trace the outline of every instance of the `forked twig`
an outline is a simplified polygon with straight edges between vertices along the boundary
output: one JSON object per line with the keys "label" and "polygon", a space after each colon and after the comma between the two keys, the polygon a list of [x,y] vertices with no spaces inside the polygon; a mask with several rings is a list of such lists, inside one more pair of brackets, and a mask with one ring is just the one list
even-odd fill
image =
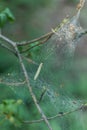
{"label": "forked twig", "polygon": [[34,102],[36,106],[44,121],[47,125],[49,129],[49,130],[53,130],[48,121],[47,118],[40,107],[38,103],[37,99],[32,90],[32,87],[31,87],[28,74],[24,64],[20,53],[17,47],[16,43],[4,36],[0,34],[0,38],[1,38],[7,42],[14,47],[15,50],[19,60],[19,62],[23,71],[26,81],[29,91]]}
{"label": "forked twig", "polygon": [[[4,36],[0,33],[0,38],[1,38],[10,44],[15,50],[15,51],[12,50],[6,46],[1,45],[6,48],[13,53],[16,54],[19,60],[19,62],[22,68],[26,81],[29,91],[34,102],[34,103],[36,106],[38,110],[42,117],[42,119],[34,121],[25,121],[23,122],[27,124],[34,123],[38,123],[42,121],[44,121],[47,125],[49,129],[49,130],[53,130],[52,129],[50,125],[48,120],[49,120],[59,117],[64,116],[71,113],[82,109],[82,106],[74,110],[60,114],[56,115],[52,117],[49,117],[47,118],[39,105],[37,99],[32,90],[32,87],[31,87],[28,74],[22,59],[22,57],[18,49],[18,46],[23,46],[28,45],[35,42],[39,41],[40,42],[36,45],[32,47],[34,47],[38,45],[46,42],[54,33],[55,32],[50,31],[52,32],[47,33],[47,34],[33,40],[27,42],[23,42],[19,43],[14,42],[6,37]],[[80,11],[83,7],[85,2],[85,0],[80,0],[80,1],[77,7],[78,11],[79,13]],[[81,34],[82,35],[83,35],[87,33],[87,31],[86,31]],[[30,50],[32,48],[31,46]]]}
{"label": "forked twig", "polygon": [[[2,43],[0,43],[0,45],[1,47],[6,49],[10,52],[14,54],[16,57],[17,55],[16,53],[15,50],[12,49],[6,45],[5,45]],[[37,64],[37,63],[33,61],[33,60],[22,55],[22,58],[26,60],[26,61],[30,63],[38,65]]]}
{"label": "forked twig", "polygon": [[12,49],[6,45],[5,45],[2,43],[0,43],[0,46],[6,49],[11,52],[15,55],[16,55],[16,52]]}

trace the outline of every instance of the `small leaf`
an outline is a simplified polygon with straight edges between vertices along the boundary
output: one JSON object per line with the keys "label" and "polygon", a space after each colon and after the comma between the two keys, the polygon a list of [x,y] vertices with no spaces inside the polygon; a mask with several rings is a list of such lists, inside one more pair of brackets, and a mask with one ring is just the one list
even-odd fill
{"label": "small leaf", "polygon": [[15,19],[9,8],[7,8],[5,9],[0,12],[0,28],[4,26],[7,22],[13,22]]}
{"label": "small leaf", "polygon": [[11,22],[15,20],[15,18],[9,8],[6,8],[4,11],[4,12],[7,16],[9,21],[11,21]]}

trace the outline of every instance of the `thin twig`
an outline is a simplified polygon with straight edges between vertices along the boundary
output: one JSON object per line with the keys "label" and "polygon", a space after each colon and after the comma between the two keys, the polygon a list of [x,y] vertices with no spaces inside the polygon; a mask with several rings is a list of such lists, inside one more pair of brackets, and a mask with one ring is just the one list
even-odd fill
{"label": "thin twig", "polygon": [[27,62],[37,65],[39,64],[37,63],[31,59],[26,57],[22,55],[21,55],[23,59],[25,59]]}
{"label": "thin twig", "polygon": [[53,33],[54,32],[50,32],[38,38],[28,41],[20,42],[16,42],[17,44],[17,46],[23,46],[28,45],[35,42],[40,41],[51,36]]}
{"label": "thin twig", "polygon": [[26,81],[29,91],[34,102],[40,114],[41,114],[44,121],[47,125],[49,129],[49,130],[53,130],[48,121],[47,118],[40,107],[37,100],[35,95],[34,94],[32,90],[32,88],[30,84],[29,77],[26,69],[21,56],[16,44],[16,43],[2,35],[0,35],[0,39],[1,38],[6,41],[11,45],[13,46],[15,50],[19,60],[19,62],[23,71]]}
{"label": "thin twig", "polygon": [[[47,34],[43,36],[42,36],[39,38],[26,42],[17,43],[17,44],[11,40],[7,38],[1,34],[0,33],[0,38],[1,38],[7,42],[15,49],[16,53],[16,54],[18,58],[24,74],[28,88],[34,102],[39,112],[42,116],[42,119],[34,121],[31,121],[31,122],[36,123],[43,121],[45,121],[45,122],[50,130],[52,130],[52,129],[48,121],[49,120],[59,117],[64,116],[71,113],[82,109],[82,105],[80,108],[73,110],[69,112],[67,112],[60,114],[56,115],[52,117],[47,118],[40,107],[37,101],[37,99],[32,90],[32,88],[30,84],[29,77],[27,71],[23,62],[22,57],[20,54],[19,50],[18,50],[17,46],[21,46],[28,45],[35,42],[43,40],[44,42],[43,38],[44,39],[48,40],[48,36],[49,37],[53,35],[53,32],[51,32]],[[83,7],[85,2],[85,0],[80,0],[80,3],[78,3],[82,6],[78,7],[79,12]],[[23,122],[26,123],[31,123],[29,122],[25,121]],[[87,31],[84,33],[82,34],[86,34],[87,32]]]}
{"label": "thin twig", "polygon": [[19,85],[23,85],[27,82],[26,81],[20,82],[10,82],[0,81],[0,84],[2,84],[10,86],[17,86],[18,87]]}
{"label": "thin twig", "polygon": [[0,34],[0,38],[4,40],[10,44],[14,49],[16,45],[16,43],[4,36],[5,35]]}
{"label": "thin twig", "polygon": [[33,46],[21,51],[21,53],[24,53],[34,48],[35,47],[43,44],[49,40],[53,34],[53,33],[50,35],[42,41],[38,41],[40,42],[34,45]]}
{"label": "thin twig", "polygon": [[6,49],[11,52],[15,55],[16,55],[16,52],[14,50],[7,46],[2,43],[0,43],[0,46]]}
{"label": "thin twig", "polygon": [[42,100],[44,96],[47,91],[47,89],[44,85],[43,91],[40,96],[38,103],[40,103]]}
{"label": "thin twig", "polygon": [[[50,117],[46,118],[49,120],[55,119],[56,118],[65,116],[77,111],[81,110],[82,109],[86,106],[87,106],[87,105],[83,104],[85,105],[80,105],[82,106],[74,110],[72,110],[68,112],[62,113],[63,114],[58,113],[57,115]],[[39,120],[26,121],[23,121],[24,124],[30,124],[35,123],[39,123],[43,121],[43,119],[39,119]]]}
{"label": "thin twig", "polygon": [[[15,50],[12,49],[6,45],[5,45],[2,43],[0,43],[0,46],[6,49],[12,53],[16,56],[18,55],[16,53]],[[31,59],[26,57],[22,55],[22,58],[29,62],[30,63],[38,65],[36,62]]]}
{"label": "thin twig", "polygon": [[31,88],[30,83],[28,75],[25,67],[23,63],[22,58],[16,45],[15,48],[15,49],[17,53],[19,60],[21,66],[25,76],[28,87],[33,100],[39,112],[42,116],[42,117],[47,125],[49,129],[49,130],[53,130],[52,129],[47,119],[39,105],[37,101],[36,97],[33,92],[32,90],[32,86]]}

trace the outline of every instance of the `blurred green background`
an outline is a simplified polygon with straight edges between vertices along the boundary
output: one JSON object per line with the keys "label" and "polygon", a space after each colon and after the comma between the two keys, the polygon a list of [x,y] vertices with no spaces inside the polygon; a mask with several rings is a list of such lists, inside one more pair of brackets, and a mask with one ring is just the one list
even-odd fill
{"label": "blurred green background", "polygon": [[[16,19],[14,23],[10,24],[6,24],[6,26],[2,29],[2,33],[13,40],[16,41],[30,40],[38,37],[48,32],[53,28],[60,23],[62,19],[69,15],[70,17],[74,15],[75,13],[76,4],[77,4],[79,0],[1,0],[0,3],[0,8],[1,6],[5,7],[9,7],[13,13]],[[68,75],[68,81],[64,81],[66,85],[67,91],[70,93],[69,98],[74,98],[71,96],[71,92],[75,98],[76,97],[77,100],[87,100],[87,45],[86,40],[87,42],[87,36],[84,36],[81,40],[77,46],[73,60],[73,66],[72,66],[70,75]],[[72,114],[66,117],[59,119],[56,121],[51,121],[51,125],[53,126],[54,130],[78,130],[76,129],[82,130],[86,130],[87,128],[87,119],[86,115],[87,113],[85,109],[83,112]],[[16,57],[12,54],[6,50],[0,47],[0,75],[12,71],[12,68],[16,65],[17,67],[18,63]],[[38,130],[40,129],[45,130],[47,129],[44,123],[39,124],[25,125],[19,128],[15,127],[7,122],[7,123],[0,126],[0,130],[12,130],[10,129],[19,130]],[[81,24],[85,29],[87,26],[87,19],[86,15],[87,10],[86,5],[87,7],[87,3],[86,3],[84,8],[82,11],[80,19]],[[30,110],[33,108],[33,115],[37,117],[35,108],[31,107]],[[3,94],[1,90],[0,94],[2,98]],[[7,92],[6,89],[4,95],[8,93]],[[31,115],[30,119],[34,119]],[[43,105],[44,110],[46,106]],[[9,95],[11,92],[8,91]],[[66,95],[66,99],[68,100],[67,97]],[[27,112],[29,114],[28,109]],[[23,110],[23,114],[24,116],[24,112]],[[58,121],[60,122],[58,125]]]}

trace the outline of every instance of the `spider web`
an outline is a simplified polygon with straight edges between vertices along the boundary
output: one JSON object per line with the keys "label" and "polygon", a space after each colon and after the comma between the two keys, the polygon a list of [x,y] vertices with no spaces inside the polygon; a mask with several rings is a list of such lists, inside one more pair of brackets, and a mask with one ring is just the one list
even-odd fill
{"label": "spider web", "polygon": [[[79,107],[85,102],[86,102],[84,97],[84,99],[82,98],[80,99],[78,95],[73,91],[77,84],[74,83],[75,79],[72,78],[72,73],[74,66],[73,68],[74,63],[72,63],[75,50],[76,47],[81,34],[84,31],[78,22],[78,14],[75,16],[70,20],[59,28],[58,31],[55,31],[54,34],[49,41],[42,46],[40,55],[36,55],[33,60],[37,63],[37,65],[33,64],[28,64],[26,65],[29,76],[29,78],[33,91],[34,92],[39,103],[45,113],[47,117],[53,116],[59,113],[62,113],[70,111],[75,109]],[[0,83],[0,90],[4,93],[0,98],[0,100],[7,98],[12,98],[17,99],[21,98],[26,106],[30,111],[29,113],[31,118],[29,119],[32,119],[33,115],[37,113],[28,89],[22,72],[19,67],[16,66],[13,72],[1,75],[0,76],[1,85]],[[76,112],[78,113],[73,113],[70,115],[65,116],[67,117],[62,117],[52,121],[52,123],[54,130],[69,130],[73,129],[77,130],[77,128],[84,130],[86,129],[86,125],[82,125],[85,124],[81,121],[86,119],[84,112]],[[34,80],[34,77],[38,67],[39,63],[43,63],[40,73],[37,78],[38,79]],[[35,125],[35,126],[37,130],[41,127],[39,125]],[[42,123],[41,128],[42,129],[46,129]],[[78,125],[79,123],[75,120],[79,119],[80,125]],[[34,119],[39,117],[37,114]],[[32,129],[31,125],[29,128]]]}

